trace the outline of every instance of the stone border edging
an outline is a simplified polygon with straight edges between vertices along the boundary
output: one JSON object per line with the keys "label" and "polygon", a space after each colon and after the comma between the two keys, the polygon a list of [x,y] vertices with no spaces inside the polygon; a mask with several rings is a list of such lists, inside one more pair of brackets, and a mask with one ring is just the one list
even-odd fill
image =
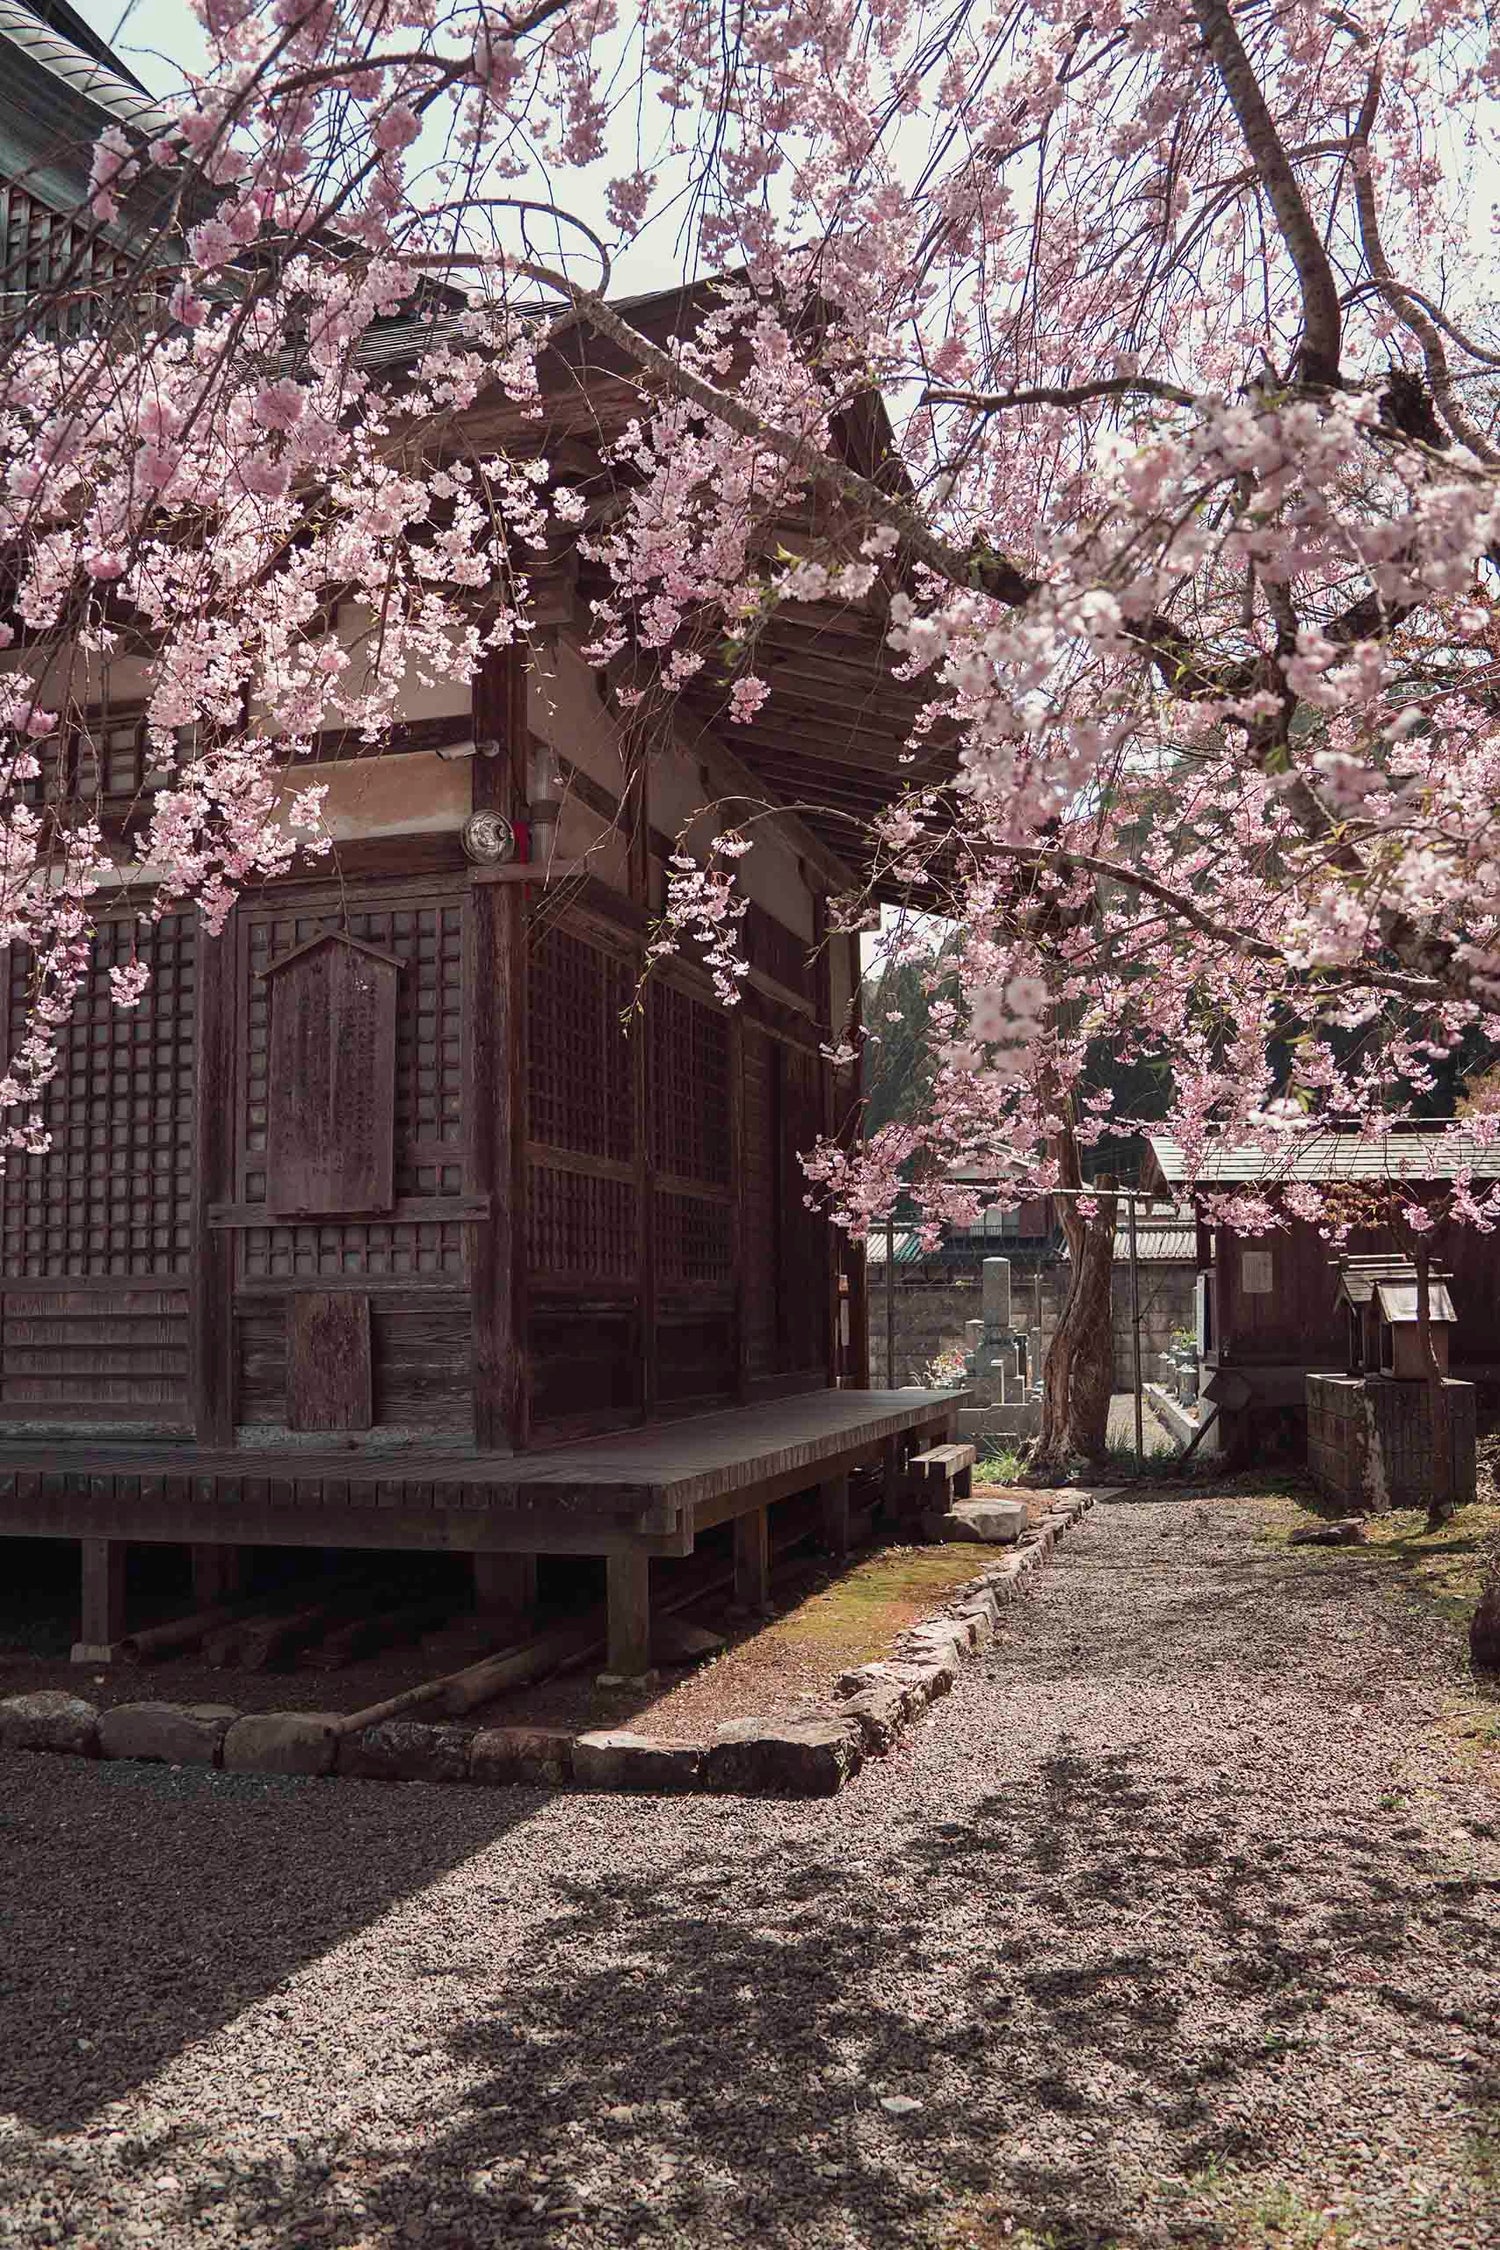
{"label": "stone border edging", "polygon": [[719,1725],[709,1743],[680,1743],[623,1730],[567,1731],[525,1726],[482,1727],[392,1719],[352,1734],[342,1733],[339,1713],[275,1712],[239,1715],[227,1706],[142,1701],[103,1709],[66,1690],[48,1689],[0,1701],[0,1748],[214,1768],[232,1772],[496,1785],[575,1782],[583,1787],[804,1797],[835,1795],[869,1758],[886,1754],[915,1717],[952,1688],[960,1662],[992,1643],[1003,1603],[1015,1598],[1072,1525],[1095,1503],[1092,1492],[1072,1491],[1021,1537],[1014,1550],[961,1586],[938,1613],[900,1634],[890,1656],[842,1675],[832,1700],[792,1719],[737,1719]]}

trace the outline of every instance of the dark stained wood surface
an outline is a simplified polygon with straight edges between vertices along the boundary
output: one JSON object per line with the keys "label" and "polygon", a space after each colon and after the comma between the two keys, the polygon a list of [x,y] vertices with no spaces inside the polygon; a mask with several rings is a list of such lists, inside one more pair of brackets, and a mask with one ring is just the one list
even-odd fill
{"label": "dark stained wood surface", "polygon": [[529,1454],[483,1454],[456,1444],[331,1451],[311,1446],[248,1446],[221,1452],[185,1444],[61,1447],[54,1441],[0,1442],[0,1483],[24,1472],[56,1486],[98,1478],[282,1485],[289,1503],[293,1491],[352,1493],[383,1481],[435,1490],[433,1479],[469,1496],[472,1507],[526,1500],[565,1518],[570,1506],[610,1505],[628,1512],[663,1506],[671,1514],[791,1476],[818,1483],[821,1471],[852,1453],[878,1449],[886,1439],[947,1422],[962,1402],[960,1394],[911,1389],[880,1392],[823,1390],[622,1432],[583,1443]]}
{"label": "dark stained wood surface", "polygon": [[352,1293],[305,1292],[292,1295],[286,1302],[286,1422],[295,1431],[366,1431],[372,1426],[371,1328],[369,1296]]}
{"label": "dark stained wood surface", "polygon": [[272,964],[265,973],[272,992],[268,1085],[266,1200],[269,1213],[278,1217],[389,1213],[394,1200],[396,1009],[400,961],[339,932],[325,932]]}
{"label": "dark stained wood surface", "polygon": [[231,1303],[232,1243],[210,1228],[209,1213],[214,1200],[230,1191],[233,1161],[236,1017],[234,1002],[235,937],[229,930],[214,938],[199,927],[197,948],[198,994],[195,1100],[194,1241],[189,1308],[189,1381],[191,1418],[199,1442],[215,1446],[230,1442],[234,1425],[234,1358]]}

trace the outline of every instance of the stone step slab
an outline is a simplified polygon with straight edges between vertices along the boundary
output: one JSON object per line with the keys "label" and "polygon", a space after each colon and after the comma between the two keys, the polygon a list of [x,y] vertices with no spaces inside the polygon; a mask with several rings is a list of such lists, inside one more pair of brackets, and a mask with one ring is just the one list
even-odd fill
{"label": "stone step slab", "polygon": [[185,1706],[159,1700],[145,1700],[111,1707],[101,1713],[98,1725],[99,1752],[104,1758],[166,1763],[170,1765],[214,1767],[219,1766],[225,1735],[240,1713],[226,1705]]}
{"label": "stone step slab", "polygon": [[921,1518],[924,1536],[935,1543],[1013,1544],[1026,1529],[1028,1513],[1024,1502],[982,1497],[977,1499],[957,1500],[944,1512],[930,1511]]}
{"label": "stone step slab", "polygon": [[385,1781],[419,1781],[437,1784],[467,1781],[474,1730],[463,1726],[422,1723],[397,1718],[340,1736],[335,1767],[340,1776]]}
{"label": "stone step slab", "polygon": [[0,1747],[72,1755],[95,1756],[98,1751],[98,1711],[92,1703],[65,1690],[45,1689],[0,1701]]}
{"label": "stone step slab", "polygon": [[859,1726],[828,1718],[778,1720],[751,1718],[728,1722],[717,1729],[703,1761],[702,1772],[708,1788],[755,1796],[827,1796],[837,1794],[863,1761]]}
{"label": "stone step slab", "polygon": [[705,1753],[700,1745],[667,1741],[624,1730],[583,1732],[573,1742],[572,1765],[574,1780],[585,1786],[609,1789],[636,1789],[656,1792],[694,1788]]}
{"label": "stone step slab", "polygon": [[482,1785],[533,1784],[559,1785],[572,1778],[575,1737],[569,1732],[538,1727],[503,1726],[477,1730],[470,1745],[470,1779]]}
{"label": "stone step slab", "polygon": [[221,1760],[224,1770],[235,1772],[262,1772],[323,1777],[333,1772],[339,1746],[341,1717],[333,1713],[272,1713],[246,1715],[232,1724],[225,1734]]}

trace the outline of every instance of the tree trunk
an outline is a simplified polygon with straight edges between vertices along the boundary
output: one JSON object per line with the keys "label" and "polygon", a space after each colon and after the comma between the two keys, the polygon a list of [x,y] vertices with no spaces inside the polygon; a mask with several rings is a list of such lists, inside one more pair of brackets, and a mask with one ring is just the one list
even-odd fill
{"label": "tree trunk", "polygon": [[[1114,1372],[1112,1278],[1117,1206],[1113,1174],[1100,1179],[1098,1210],[1090,1217],[1081,1213],[1074,1198],[1060,1198],[1062,1223],[1070,1254],[1069,1292],[1046,1355],[1040,1432],[1029,1459],[1029,1468],[1049,1474],[1067,1473],[1077,1462],[1100,1463],[1107,1459],[1108,1419]],[[1063,1145],[1063,1185],[1081,1184],[1076,1142],[1069,1127]]]}

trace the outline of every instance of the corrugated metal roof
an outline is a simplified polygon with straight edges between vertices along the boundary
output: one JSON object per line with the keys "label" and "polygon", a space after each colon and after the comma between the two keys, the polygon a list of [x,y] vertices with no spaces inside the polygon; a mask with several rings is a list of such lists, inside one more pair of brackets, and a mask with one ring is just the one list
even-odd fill
{"label": "corrugated metal roof", "polygon": [[[1168,1224],[1154,1225],[1148,1222],[1137,1222],[1137,1263],[1176,1263],[1195,1264],[1197,1252],[1196,1227],[1191,1223],[1184,1224],[1174,1221]],[[1129,1264],[1130,1250],[1128,1229],[1117,1222],[1114,1255],[1116,1263]]]}
{"label": "corrugated metal roof", "polygon": [[[916,1263],[925,1255],[918,1231],[897,1229],[893,1238],[896,1265]],[[888,1238],[884,1228],[872,1228],[866,1243],[866,1263],[871,1266],[884,1266],[887,1261]]]}
{"label": "corrugated metal roof", "polygon": [[1448,1179],[1466,1168],[1477,1179],[1500,1179],[1500,1145],[1484,1145],[1465,1134],[1450,1135],[1447,1127],[1436,1126],[1369,1137],[1354,1132],[1318,1131],[1286,1134],[1283,1145],[1268,1148],[1259,1144],[1210,1142],[1191,1168],[1179,1143],[1165,1136],[1148,1135],[1152,1155],[1163,1178],[1172,1186],[1228,1187],[1236,1185],[1274,1185],[1282,1181],[1377,1183],[1389,1179]]}

